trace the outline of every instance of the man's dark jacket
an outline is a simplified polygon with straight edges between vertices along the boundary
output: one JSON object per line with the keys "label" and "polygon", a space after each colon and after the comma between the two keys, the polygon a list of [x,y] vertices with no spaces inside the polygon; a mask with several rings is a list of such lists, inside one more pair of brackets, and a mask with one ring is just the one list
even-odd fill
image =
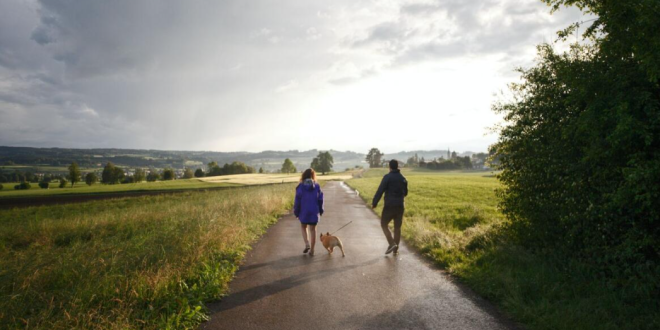
{"label": "man's dark jacket", "polygon": [[400,170],[392,170],[392,171],[384,176],[378,189],[374,197],[372,204],[375,208],[384,192],[385,194],[384,202],[385,208],[400,207],[404,207],[404,197],[408,195],[407,181],[404,176],[400,172]]}

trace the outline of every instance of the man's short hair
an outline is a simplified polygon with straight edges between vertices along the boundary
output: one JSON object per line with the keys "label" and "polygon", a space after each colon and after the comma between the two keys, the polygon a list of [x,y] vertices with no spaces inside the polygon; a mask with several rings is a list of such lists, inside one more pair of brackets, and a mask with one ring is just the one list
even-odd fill
{"label": "man's short hair", "polygon": [[398,165],[399,165],[397,160],[393,159],[389,162],[389,168],[394,170],[398,169]]}

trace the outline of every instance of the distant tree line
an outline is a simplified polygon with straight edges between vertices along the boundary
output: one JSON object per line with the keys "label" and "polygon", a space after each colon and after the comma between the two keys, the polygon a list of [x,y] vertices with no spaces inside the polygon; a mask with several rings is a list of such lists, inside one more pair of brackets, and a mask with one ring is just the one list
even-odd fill
{"label": "distant tree line", "polygon": [[[205,176],[217,176],[237,174],[255,173],[255,167],[249,166],[242,162],[235,161],[230,164],[226,162],[221,168],[217,162],[213,161],[208,164],[207,172]],[[199,172],[200,174],[204,172]]]}

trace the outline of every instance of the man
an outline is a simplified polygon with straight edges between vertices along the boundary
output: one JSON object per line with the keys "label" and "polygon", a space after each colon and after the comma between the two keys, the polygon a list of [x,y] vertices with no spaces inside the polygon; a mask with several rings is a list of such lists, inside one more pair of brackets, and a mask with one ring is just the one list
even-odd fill
{"label": "man", "polygon": [[[400,243],[401,229],[404,210],[404,198],[408,195],[407,181],[398,168],[398,161],[393,159],[389,163],[390,172],[384,176],[378,189],[373,199],[372,208],[376,207],[382,196],[385,192],[384,205],[381,220],[381,226],[389,244],[386,254],[393,253],[398,255],[398,247]],[[388,225],[394,219],[394,237],[389,229]]]}

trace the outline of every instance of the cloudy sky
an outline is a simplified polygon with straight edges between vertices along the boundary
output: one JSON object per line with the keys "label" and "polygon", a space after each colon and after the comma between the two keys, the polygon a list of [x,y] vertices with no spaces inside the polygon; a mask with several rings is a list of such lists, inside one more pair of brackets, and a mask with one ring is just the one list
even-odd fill
{"label": "cloudy sky", "polygon": [[584,18],[577,9],[566,9],[551,15],[549,8],[538,0],[434,0],[424,1],[372,0],[187,1],[5,0],[0,1],[0,145],[47,147],[103,147],[231,151],[331,149],[366,152],[373,145],[386,152],[417,149],[485,150],[498,137],[487,130],[500,120],[489,108],[508,82],[516,81],[515,67],[532,65],[537,43],[555,41],[555,31]]}

